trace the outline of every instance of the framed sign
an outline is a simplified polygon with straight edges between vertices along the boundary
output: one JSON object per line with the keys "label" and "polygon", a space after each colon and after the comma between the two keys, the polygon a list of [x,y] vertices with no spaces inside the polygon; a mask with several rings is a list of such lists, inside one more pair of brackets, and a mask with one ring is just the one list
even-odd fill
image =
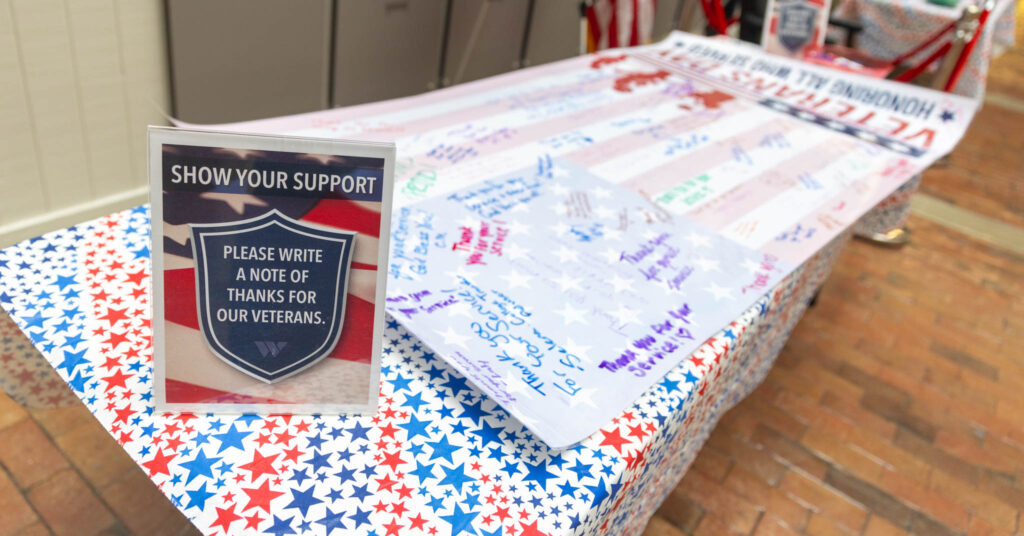
{"label": "framed sign", "polygon": [[302,413],[374,412],[377,403],[395,147],[391,144],[213,132],[151,127],[149,133],[153,278],[154,399],[158,410],[189,411]]}
{"label": "framed sign", "polygon": [[766,52],[801,59],[809,53],[823,48],[828,22],[830,0],[768,0],[765,13],[765,22],[763,26],[762,46]]}

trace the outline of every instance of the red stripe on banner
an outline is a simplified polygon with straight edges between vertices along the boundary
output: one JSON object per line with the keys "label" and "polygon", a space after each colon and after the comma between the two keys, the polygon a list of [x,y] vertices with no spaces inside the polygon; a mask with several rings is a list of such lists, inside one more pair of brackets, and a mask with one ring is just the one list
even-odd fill
{"label": "red stripe on banner", "polygon": [[200,329],[198,321],[196,305],[196,290],[194,269],[191,268],[164,270],[164,319],[168,321],[197,330]]}
{"label": "red stripe on banner", "polygon": [[381,213],[367,208],[353,201],[326,199],[321,201],[308,212],[301,220],[320,224],[341,229],[354,231],[379,238]]}
{"label": "red stripe on banner", "polygon": [[290,404],[294,402],[283,401],[267,398],[251,396],[223,391],[171,379],[166,379],[165,386],[167,402],[172,403],[221,403],[225,402],[242,403]]}
{"label": "red stripe on banner", "polygon": [[346,306],[344,322],[341,335],[338,344],[328,357],[349,361],[370,363],[371,359],[371,353],[373,345],[374,323],[374,303],[349,294]]}
{"label": "red stripe on banner", "polygon": [[378,266],[369,264],[363,263],[354,262],[350,264],[352,269],[369,270],[376,271]]}

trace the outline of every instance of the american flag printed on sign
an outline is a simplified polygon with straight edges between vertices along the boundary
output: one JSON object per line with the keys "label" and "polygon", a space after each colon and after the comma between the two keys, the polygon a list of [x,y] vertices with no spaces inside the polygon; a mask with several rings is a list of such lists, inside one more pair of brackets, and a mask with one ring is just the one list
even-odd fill
{"label": "american flag printed on sign", "polygon": [[[163,301],[165,340],[165,396],[167,404],[273,404],[282,407],[321,404],[365,404],[370,397],[375,314],[381,222],[381,202],[334,196],[301,195],[289,187],[282,196],[274,189],[244,185],[234,178],[218,183],[185,185],[179,191],[166,186],[162,195]],[[274,212],[293,222],[356,233],[347,275],[347,295],[344,299],[340,338],[325,360],[317,362],[307,370],[280,382],[253,381],[214,355],[200,329],[197,303],[194,231],[207,225],[248,220]],[[359,167],[378,165],[374,159],[346,159],[340,156],[163,144],[164,158],[176,158],[172,161],[208,163],[211,170],[259,169],[261,161],[271,165],[335,165],[334,172],[354,175],[380,173],[380,169]],[[278,341],[265,341],[255,332],[251,339],[264,345]],[[320,302],[328,301],[331,296],[321,293]],[[289,174],[287,186],[295,179]]]}

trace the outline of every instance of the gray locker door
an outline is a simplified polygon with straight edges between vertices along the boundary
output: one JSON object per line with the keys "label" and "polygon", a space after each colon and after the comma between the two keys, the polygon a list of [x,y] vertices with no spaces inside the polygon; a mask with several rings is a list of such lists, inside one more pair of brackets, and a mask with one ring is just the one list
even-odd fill
{"label": "gray locker door", "polygon": [[[580,10],[577,0],[535,0],[531,17],[524,62],[525,66],[538,65],[579,55],[580,46]],[[659,0],[658,4],[668,0]]]}
{"label": "gray locker door", "polygon": [[335,50],[333,77],[333,106],[340,106],[399,97],[420,93],[437,87],[444,37],[444,28],[447,4],[446,0],[338,0],[336,5]]}
{"label": "gray locker door", "polygon": [[447,44],[445,53],[443,85],[450,85],[494,75],[518,68],[528,12],[529,2],[522,0],[452,0]]}
{"label": "gray locker door", "polygon": [[177,117],[186,121],[204,123],[230,122],[318,110],[328,107],[328,91],[331,0],[169,0],[167,4],[174,104]]}
{"label": "gray locker door", "polygon": [[684,0],[658,0],[656,4],[652,33],[652,38],[655,42],[659,41],[665,37],[673,30],[679,28],[679,21]]}

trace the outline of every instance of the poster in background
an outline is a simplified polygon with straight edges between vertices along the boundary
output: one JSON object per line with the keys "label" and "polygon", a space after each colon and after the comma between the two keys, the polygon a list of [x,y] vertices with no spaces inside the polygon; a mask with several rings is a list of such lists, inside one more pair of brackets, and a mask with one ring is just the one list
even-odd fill
{"label": "poster in background", "polygon": [[802,59],[808,52],[822,48],[827,30],[830,0],[768,0],[762,38],[762,47],[769,53]]}
{"label": "poster in background", "polygon": [[386,275],[388,244],[395,149],[392,144],[201,132],[163,128],[150,128],[150,174],[152,193],[153,318],[156,408],[181,411],[270,412],[372,412],[376,408]]}

